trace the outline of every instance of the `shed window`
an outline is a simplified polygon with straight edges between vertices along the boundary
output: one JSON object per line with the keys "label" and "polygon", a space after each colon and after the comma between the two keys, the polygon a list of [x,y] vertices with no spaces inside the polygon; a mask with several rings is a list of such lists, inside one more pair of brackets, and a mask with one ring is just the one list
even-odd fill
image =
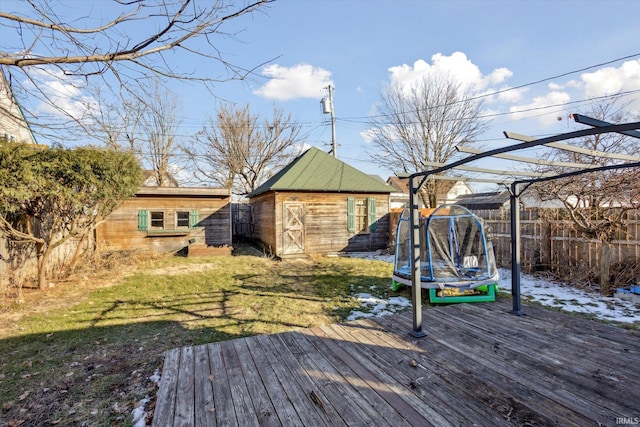
{"label": "shed window", "polygon": [[151,218],[150,223],[150,227],[152,228],[159,229],[163,229],[164,227],[164,212],[160,211],[153,211],[149,213]]}
{"label": "shed window", "polygon": [[347,221],[348,231],[355,233],[375,232],[376,214],[376,209],[375,198],[359,198],[349,197],[347,201]]}
{"label": "shed window", "polygon": [[180,211],[176,212],[176,227],[179,228],[186,228],[190,227],[190,212],[186,211]]}
{"label": "shed window", "polygon": [[365,232],[368,230],[368,211],[367,200],[365,199],[355,198],[355,229],[356,233]]}

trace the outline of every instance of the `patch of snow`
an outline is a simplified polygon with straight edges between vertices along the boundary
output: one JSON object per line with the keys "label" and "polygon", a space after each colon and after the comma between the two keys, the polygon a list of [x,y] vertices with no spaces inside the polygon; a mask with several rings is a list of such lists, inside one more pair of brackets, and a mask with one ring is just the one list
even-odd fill
{"label": "patch of snow", "polygon": [[[528,297],[542,305],[563,309],[563,311],[584,313],[592,315],[599,319],[627,323],[640,322],[640,306],[632,302],[613,297],[605,297],[596,292],[590,292],[560,283],[556,283],[532,276],[523,274],[520,281],[521,296]],[[512,291],[511,271],[507,269],[500,269],[499,288],[504,291]]]}
{"label": "patch of snow", "polygon": [[160,381],[160,373],[159,369],[154,370],[154,374],[148,378],[150,381],[156,384],[158,384]]}
{"label": "patch of snow", "polygon": [[150,397],[146,397],[139,402],[137,407],[132,411],[132,423],[133,427],[146,427],[146,415],[145,408],[146,404],[150,401]]}
{"label": "patch of snow", "polygon": [[411,301],[404,297],[394,296],[396,297],[391,297],[387,300],[372,296],[371,294],[365,293],[360,293],[352,296],[359,301],[361,307],[365,306],[368,308],[367,312],[357,310],[353,310],[347,318],[349,321],[361,318],[378,317],[393,314],[399,309],[403,309],[411,305]]}
{"label": "patch of snow", "polygon": [[376,251],[368,252],[346,252],[340,255],[346,257],[369,259],[383,261],[393,263],[395,260],[395,256],[391,254],[385,254],[380,250]]}
{"label": "patch of snow", "polygon": [[[132,414],[132,427],[146,427],[146,420],[147,414],[145,410],[146,405],[152,400],[147,396],[145,398],[139,401],[137,406],[133,409]],[[159,369],[156,369],[152,375],[148,379],[152,382],[158,387],[161,378]]]}

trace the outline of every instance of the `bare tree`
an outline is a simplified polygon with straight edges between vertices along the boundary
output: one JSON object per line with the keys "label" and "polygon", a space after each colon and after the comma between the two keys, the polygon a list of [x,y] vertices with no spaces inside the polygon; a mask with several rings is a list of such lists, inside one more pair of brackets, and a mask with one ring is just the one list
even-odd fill
{"label": "bare tree", "polygon": [[142,164],[148,164],[153,175],[156,186],[168,186],[173,179],[170,169],[170,160],[174,155],[177,148],[176,141],[176,135],[180,122],[178,114],[180,110],[177,96],[167,89],[163,90],[156,81],[155,90],[155,97],[146,106],[142,119],[140,143],[141,149],[139,154]]}
{"label": "bare tree", "polygon": [[[83,118],[69,111],[69,105],[62,105],[45,87],[43,77],[76,86],[67,96],[75,96],[74,102],[81,102],[82,89],[88,85],[102,83],[94,78],[101,76],[108,87],[118,86],[124,90],[149,77],[159,77],[202,82],[206,84],[245,78],[262,63],[248,67],[229,62],[222,53],[224,38],[235,38],[241,29],[236,24],[245,15],[260,11],[273,0],[262,0],[237,2],[225,0],[163,0],[151,2],[140,0],[113,0],[109,3],[75,2],[71,5],[43,0],[30,0],[13,6],[20,12],[7,12],[12,3],[5,4],[0,14],[0,26],[4,35],[0,42],[0,65],[7,69],[13,91],[18,99],[37,99],[47,104],[49,109],[83,124]],[[29,122],[34,126],[44,126],[43,132],[55,132],[61,121],[47,120],[31,111],[25,110]],[[198,69],[206,70],[206,75],[198,75],[189,58],[197,58]],[[96,7],[102,19],[98,25],[95,19]]]}
{"label": "bare tree", "polygon": [[220,107],[216,118],[211,118],[190,144],[183,145],[183,150],[193,164],[201,180],[215,183],[226,188],[230,188],[234,194],[244,195],[254,190],[274,173],[292,160],[299,152],[297,145],[301,126],[293,122],[290,115],[285,116],[281,110],[274,108],[273,120],[261,120],[259,116],[251,113],[248,105],[241,109],[225,106]]}
{"label": "bare tree", "polygon": [[181,121],[179,114],[181,110],[179,97],[163,86],[160,80],[155,79],[152,86],[135,92],[131,90],[120,92],[117,102],[107,99],[101,99],[99,91],[92,98],[92,105],[87,105],[88,116],[85,127],[91,137],[97,140],[107,148],[134,154],[142,166],[151,173],[153,184],[159,186],[170,186],[175,184],[171,166],[176,166],[170,161],[175,159],[177,148],[177,135]]}
{"label": "bare tree", "polygon": [[[613,289],[610,282],[611,244],[615,239],[625,239],[627,231],[625,220],[628,210],[640,209],[640,169],[630,168],[594,173],[590,173],[570,178],[546,182],[535,186],[536,194],[543,200],[560,200],[565,207],[574,229],[579,235],[599,242],[599,270],[598,275],[601,293],[607,295],[612,293]],[[586,137],[571,145],[586,149],[591,153],[604,152],[640,156],[640,144],[637,139],[616,133],[607,133]],[[591,109],[586,115],[593,118],[612,123],[623,123],[629,121],[631,115],[625,111],[626,105],[620,106],[616,96],[595,101],[591,105]],[[612,164],[612,158],[588,154],[566,151],[556,151],[551,159],[595,166],[606,166]],[[570,170],[556,167],[547,167],[544,172],[564,173]]]}
{"label": "bare tree", "polygon": [[147,99],[142,99],[131,91],[120,91],[115,98],[109,95],[103,96],[101,88],[96,88],[85,107],[88,114],[85,128],[89,137],[98,141],[100,145],[104,145],[106,148],[135,154],[141,152],[136,146],[136,138],[141,131],[142,122],[147,103]]}
{"label": "bare tree", "polygon": [[[479,118],[483,103],[475,99],[457,83],[448,76],[431,74],[412,87],[392,86],[387,88],[370,123],[369,133],[374,150],[370,155],[372,162],[397,172],[410,173],[429,170],[428,162],[445,163],[453,158],[456,153],[455,146],[472,143],[485,129],[485,123]],[[426,207],[435,207],[439,183],[431,179],[423,188],[420,195]]]}

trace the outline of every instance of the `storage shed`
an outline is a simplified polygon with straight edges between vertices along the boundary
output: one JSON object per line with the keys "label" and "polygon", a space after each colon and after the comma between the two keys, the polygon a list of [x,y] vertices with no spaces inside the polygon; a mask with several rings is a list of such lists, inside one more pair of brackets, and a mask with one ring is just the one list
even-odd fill
{"label": "storage shed", "polygon": [[107,217],[106,221],[96,229],[96,241],[99,250],[104,251],[136,249],[151,249],[159,253],[176,252],[186,247],[207,248],[227,248],[224,252],[230,253],[232,240],[231,225],[230,190],[226,189],[186,187],[140,187],[135,196],[127,200]]}
{"label": "storage shed", "polygon": [[312,254],[327,254],[345,251],[360,251],[386,248],[388,244],[389,222],[389,197],[393,188],[316,148],[310,148],[267,181],[248,195],[253,212],[254,236],[257,242],[267,253],[280,257],[288,257]]}

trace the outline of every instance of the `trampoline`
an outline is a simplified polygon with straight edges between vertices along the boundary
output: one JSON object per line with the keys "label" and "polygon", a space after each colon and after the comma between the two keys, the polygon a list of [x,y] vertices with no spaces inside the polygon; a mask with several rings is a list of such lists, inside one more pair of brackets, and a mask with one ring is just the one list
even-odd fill
{"label": "trampoline", "polygon": [[[482,220],[463,206],[455,205],[444,205],[434,210],[429,216],[420,216],[420,278],[421,288],[429,289],[431,302],[455,302],[494,301],[498,278],[498,274],[491,242]],[[410,240],[411,226],[408,208],[402,212],[397,226],[393,280],[393,289],[397,290],[403,285],[411,286],[411,273],[412,273]]]}

